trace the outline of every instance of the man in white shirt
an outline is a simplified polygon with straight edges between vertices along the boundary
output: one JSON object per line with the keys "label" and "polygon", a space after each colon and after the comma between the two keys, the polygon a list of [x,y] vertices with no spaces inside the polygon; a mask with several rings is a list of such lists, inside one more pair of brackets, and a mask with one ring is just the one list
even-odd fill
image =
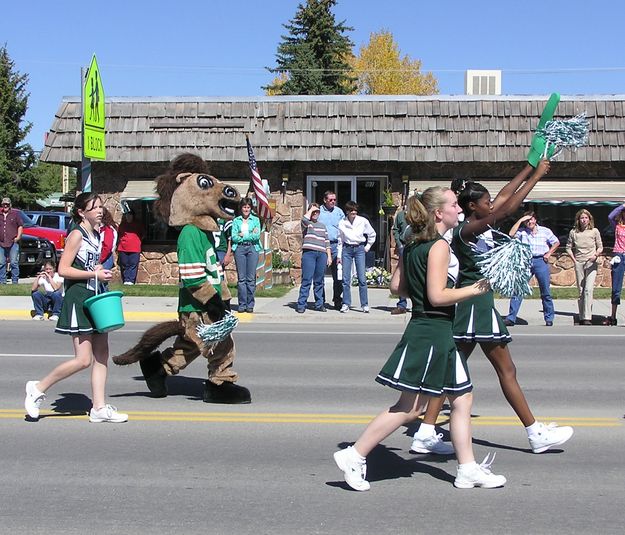
{"label": "man in white shirt", "polygon": [[44,320],[44,315],[46,310],[51,309],[51,314],[48,320],[57,321],[60,314],[63,300],[63,284],[64,280],[55,270],[54,264],[48,260],[43,267],[43,271],[39,273],[32,285],[31,290],[31,295],[35,311],[34,320]]}
{"label": "man in white shirt", "polygon": [[376,233],[367,219],[358,215],[358,204],[353,201],[348,201],[345,206],[346,218],[341,221],[338,226],[339,233],[338,238],[338,262],[342,264],[343,278],[343,304],[339,312],[345,313],[350,310],[351,302],[351,282],[352,262],[355,266],[358,282],[361,308],[364,313],[369,313],[368,298],[365,270],[365,258],[376,239]]}

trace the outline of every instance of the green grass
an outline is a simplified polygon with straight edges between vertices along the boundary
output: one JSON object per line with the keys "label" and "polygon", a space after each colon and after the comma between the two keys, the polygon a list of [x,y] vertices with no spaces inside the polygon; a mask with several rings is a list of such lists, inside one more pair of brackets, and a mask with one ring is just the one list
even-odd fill
{"label": "green grass", "polygon": [[[141,285],[125,286],[118,283],[109,285],[109,290],[118,290],[123,292],[125,296],[150,297],[178,297],[178,285]],[[16,285],[0,285],[0,296],[31,296],[31,283],[24,283]],[[269,289],[259,289],[255,292],[256,297],[260,297],[277,298],[285,295],[292,289],[292,285],[276,285]],[[229,288],[234,298],[237,294],[237,289],[236,285],[230,285]]]}

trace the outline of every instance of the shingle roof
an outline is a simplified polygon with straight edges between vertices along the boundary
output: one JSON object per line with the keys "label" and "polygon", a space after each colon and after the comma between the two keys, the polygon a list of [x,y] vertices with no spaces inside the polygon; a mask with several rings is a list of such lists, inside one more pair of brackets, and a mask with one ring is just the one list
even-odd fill
{"label": "shingle roof", "polygon": [[[166,97],[106,98],[107,162],[166,162],[185,150],[199,152],[206,160],[247,162],[244,133],[249,133],[258,161],[337,161],[458,162],[462,161],[503,162],[524,160],[535,128],[548,95],[483,97],[482,96],[308,96],[240,98]],[[625,161],[625,95],[601,96],[562,96],[555,118],[568,118],[585,111],[591,123],[590,144],[574,153],[566,151],[558,159],[562,161]],[[80,120],[81,106],[79,97],[65,97],[56,114],[42,156],[43,161],[71,164],[80,162]]]}

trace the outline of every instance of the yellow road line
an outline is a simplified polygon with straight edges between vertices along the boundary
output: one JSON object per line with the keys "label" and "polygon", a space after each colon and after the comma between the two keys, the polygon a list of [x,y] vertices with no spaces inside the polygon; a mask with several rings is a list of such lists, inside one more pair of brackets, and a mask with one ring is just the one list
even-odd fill
{"label": "yellow road line", "polygon": [[[304,413],[249,413],[185,412],[147,411],[136,411],[128,413],[132,421],[191,422],[250,423],[331,424],[354,424],[363,425],[368,423],[375,415]],[[592,417],[540,418],[546,421],[554,420],[559,423],[572,425],[578,427],[623,427],[622,418]],[[494,416],[472,417],[472,425],[477,426],[504,426],[515,427],[521,425],[516,417]],[[41,417],[49,417],[79,419],[85,419],[87,414],[67,414],[50,411],[41,411]],[[0,419],[23,419],[25,415],[23,410],[0,409]],[[439,423],[445,423],[447,418],[439,418]]]}

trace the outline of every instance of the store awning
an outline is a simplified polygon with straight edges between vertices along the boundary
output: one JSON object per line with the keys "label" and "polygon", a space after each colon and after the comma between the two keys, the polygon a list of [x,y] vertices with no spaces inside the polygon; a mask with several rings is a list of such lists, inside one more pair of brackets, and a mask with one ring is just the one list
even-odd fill
{"label": "store awning", "polygon": [[133,200],[153,200],[158,199],[158,195],[155,190],[156,183],[153,178],[145,178],[147,179],[133,180],[129,180],[125,188],[121,194],[120,199],[128,201]]}
{"label": "store awning", "polygon": [[[595,204],[599,203],[606,204],[624,203],[625,197],[625,181],[566,180],[562,181],[554,180],[539,181],[524,201],[526,202],[552,204]],[[410,192],[421,191],[436,185],[448,187],[451,181],[449,178],[444,180],[410,181]],[[508,181],[486,180],[477,180],[488,189],[492,197],[496,196],[499,191],[506,185]]]}

